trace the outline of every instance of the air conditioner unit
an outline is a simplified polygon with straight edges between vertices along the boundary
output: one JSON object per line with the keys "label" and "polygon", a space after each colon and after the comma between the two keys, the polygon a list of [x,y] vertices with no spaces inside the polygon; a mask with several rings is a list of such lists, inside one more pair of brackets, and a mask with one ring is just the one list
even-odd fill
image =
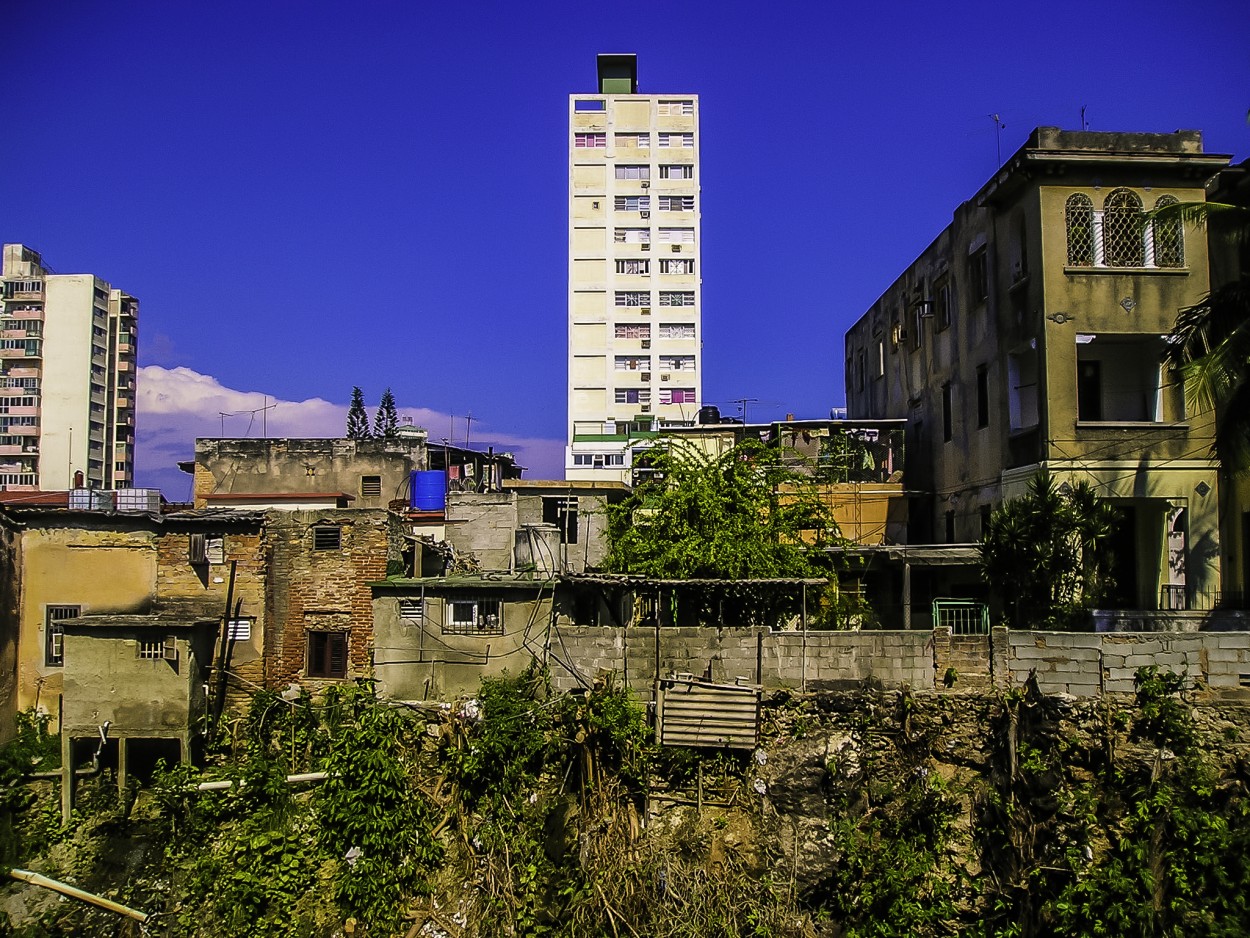
{"label": "air conditioner unit", "polygon": [[642,181],[641,183],[641,187],[645,189],[649,188],[650,183],[648,182],[650,181]]}
{"label": "air conditioner unit", "polygon": [[640,315],[651,315],[651,307],[640,307]]}
{"label": "air conditioner unit", "polygon": [[642,372],[641,375],[641,380],[644,382],[649,382],[651,379],[651,372]]}
{"label": "air conditioner unit", "polygon": [[663,381],[668,381],[672,378],[670,374],[662,374],[660,380]]}
{"label": "air conditioner unit", "polygon": [[672,253],[681,253],[683,247],[679,244],[672,244],[671,249]]}
{"label": "air conditioner unit", "polygon": [[641,342],[641,347],[644,349],[649,349],[651,346],[651,340],[647,339],[643,339]]}
{"label": "air conditioner unit", "polygon": [[641,407],[641,412],[646,413],[651,413],[651,404],[642,404]]}
{"label": "air conditioner unit", "polygon": [[640,210],[640,216],[642,219],[646,219],[650,218],[650,210]]}

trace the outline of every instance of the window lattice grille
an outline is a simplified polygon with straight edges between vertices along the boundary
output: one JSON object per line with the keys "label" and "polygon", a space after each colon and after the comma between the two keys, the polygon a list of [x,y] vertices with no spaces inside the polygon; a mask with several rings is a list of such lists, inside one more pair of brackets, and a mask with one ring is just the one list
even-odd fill
{"label": "window lattice grille", "polygon": [[[1166,218],[1156,218],[1152,221],[1155,262],[1157,267],[1178,268],[1184,266],[1184,246],[1181,222],[1176,216]],[[1178,199],[1169,195],[1163,195],[1155,203],[1155,210],[1178,204]]]}
{"label": "window lattice grille", "polygon": [[1073,194],[1067,200],[1065,213],[1068,249],[1068,265],[1073,266],[1094,266],[1093,208],[1091,200],[1083,194]]}
{"label": "window lattice grille", "polygon": [[1104,258],[1107,267],[1144,267],[1143,216],[1141,199],[1128,189],[1117,189],[1108,196],[1104,205],[1103,228]]}

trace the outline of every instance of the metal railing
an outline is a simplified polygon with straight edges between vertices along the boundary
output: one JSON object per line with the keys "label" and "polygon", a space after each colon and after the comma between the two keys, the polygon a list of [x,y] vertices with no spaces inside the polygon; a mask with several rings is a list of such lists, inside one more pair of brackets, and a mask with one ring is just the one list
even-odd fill
{"label": "metal railing", "polygon": [[989,634],[989,609],[985,604],[975,601],[951,599],[935,599],[932,604],[934,628],[950,627],[952,634],[961,635]]}

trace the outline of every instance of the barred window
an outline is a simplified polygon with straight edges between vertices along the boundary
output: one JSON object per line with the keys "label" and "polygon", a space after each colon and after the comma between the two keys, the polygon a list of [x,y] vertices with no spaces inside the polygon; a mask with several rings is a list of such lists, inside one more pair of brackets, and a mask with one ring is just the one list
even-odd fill
{"label": "barred window", "polygon": [[1094,220],[1092,203],[1088,196],[1081,194],[1072,194],[1067,200],[1065,212],[1068,252],[1068,265],[1073,266],[1094,266]]}
{"label": "barred window", "polygon": [[659,294],[659,306],[664,307],[691,307],[695,306],[695,295],[693,291],[661,291]]}
{"label": "barred window", "polygon": [[650,301],[651,295],[649,291],[614,291],[614,305],[618,307],[639,307],[650,306]]}
{"label": "barred window", "polygon": [[1103,215],[1103,240],[1105,265],[1109,267],[1141,267],[1145,265],[1143,234],[1143,216],[1141,199],[1131,190],[1122,188],[1112,192],[1105,201]]}
{"label": "barred window", "polygon": [[[1152,228],[1155,265],[1159,267],[1176,268],[1185,266],[1182,225],[1180,219],[1173,214],[1167,217],[1152,219]],[[1162,209],[1179,204],[1174,196],[1164,195],[1155,202],[1155,210]]]}

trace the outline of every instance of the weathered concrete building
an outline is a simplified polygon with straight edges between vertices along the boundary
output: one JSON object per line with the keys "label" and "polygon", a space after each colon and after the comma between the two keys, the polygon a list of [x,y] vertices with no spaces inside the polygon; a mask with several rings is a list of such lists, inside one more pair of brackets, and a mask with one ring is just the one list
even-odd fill
{"label": "weathered concrete building", "polygon": [[1194,303],[1209,289],[1206,239],[1174,222],[1145,220],[1146,210],[1178,201],[1202,201],[1205,182],[1228,162],[1226,156],[1204,154],[1199,133],[1135,134],[1072,132],[1043,127],[969,200],[956,209],[954,220],[846,334],[846,391],[851,417],[906,419],[906,489],[916,494],[910,507],[909,543],[976,541],[993,505],[1020,492],[1040,468],[1061,481],[1085,479],[1121,509],[1123,520],[1114,547],[1119,608],[1210,608],[1220,588],[1217,472],[1209,456],[1210,420],[1186,413],[1180,387],[1159,366],[1164,342],[1179,309]]}
{"label": "weathered concrete building", "polygon": [[225,614],[232,562],[236,566],[231,629],[236,638],[231,668],[243,679],[258,682],[262,679],[266,564],[262,515],[248,512],[189,511],[163,515],[6,506],[0,513],[0,527],[12,548],[6,554],[16,574],[12,580],[16,608],[12,611],[16,645],[15,708],[38,706],[57,716],[66,690],[67,658],[64,621],[93,623],[99,617],[123,617],[134,627],[129,642],[146,640],[142,624],[151,620],[161,629],[208,620],[219,622]]}
{"label": "weathered concrete building", "polygon": [[407,496],[411,471],[427,469],[426,438],[413,434],[391,440],[307,439],[197,439],[194,466],[194,502],[197,507],[273,506],[297,509],[323,507],[386,508],[391,500]]}

